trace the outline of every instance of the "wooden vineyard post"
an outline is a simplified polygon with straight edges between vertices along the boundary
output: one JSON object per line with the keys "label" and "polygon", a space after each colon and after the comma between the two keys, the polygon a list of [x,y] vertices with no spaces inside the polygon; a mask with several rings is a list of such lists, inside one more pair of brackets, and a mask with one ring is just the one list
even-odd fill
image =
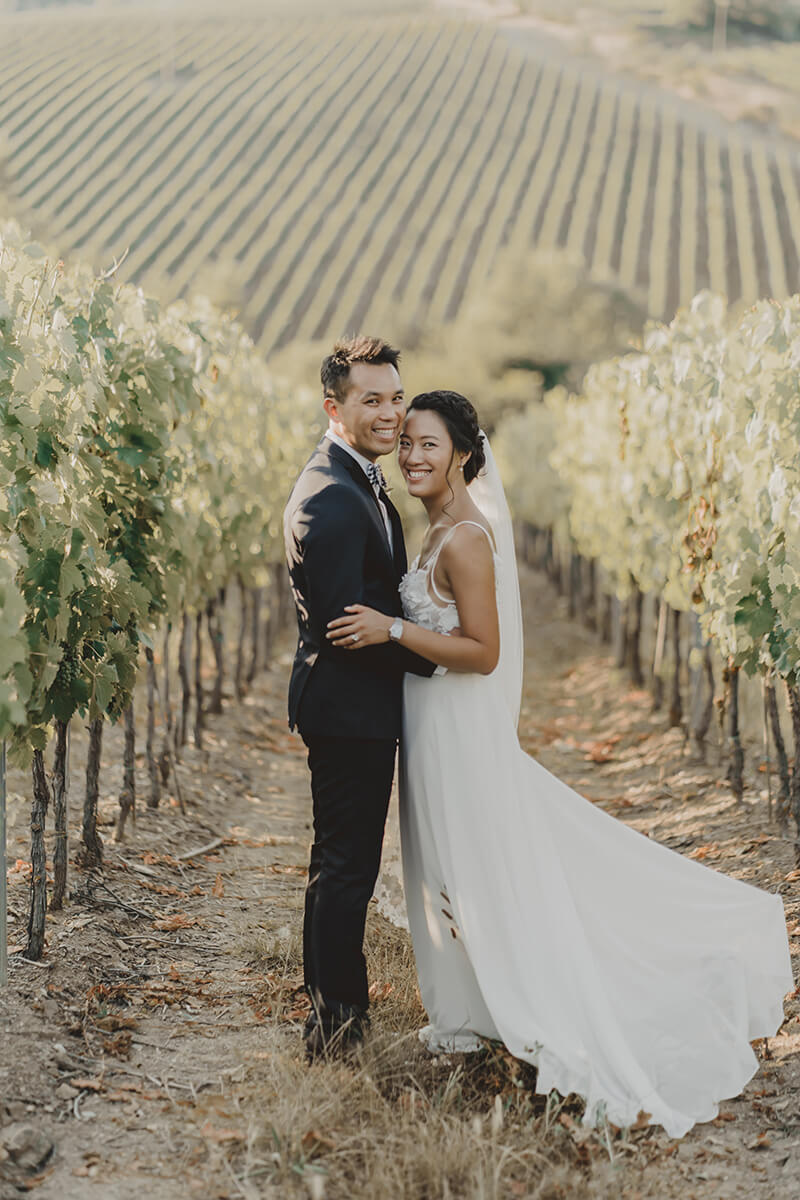
{"label": "wooden vineyard post", "polygon": [[246,676],[246,682],[248,686],[252,684],[258,670],[260,661],[259,646],[259,638],[261,626],[260,620],[263,594],[262,587],[252,588],[252,601],[250,609],[250,629],[251,649],[250,660]]}
{"label": "wooden vineyard post", "polygon": [[791,782],[786,747],[781,726],[775,687],[771,676],[767,675],[764,682],[765,702],[775,748],[779,783],[777,802],[777,816],[780,827],[784,832],[788,831],[789,819],[791,811]]}
{"label": "wooden vineyard post", "polygon": [[572,552],[569,557],[567,572],[567,583],[568,617],[573,620],[577,617],[582,618],[583,614],[580,610],[582,598],[580,594],[581,577],[580,564],[580,558],[576,553]]}
{"label": "wooden vineyard post", "polygon": [[[704,761],[706,756],[706,738],[713,719],[715,684],[710,642],[704,641],[702,645],[703,662],[700,669],[702,682],[698,681],[698,691],[693,703],[690,732],[694,750],[698,757]],[[705,700],[702,697],[703,686],[705,690]]]}
{"label": "wooden vineyard post", "polygon": [[661,595],[658,606],[658,617],[653,658],[652,675],[652,681],[653,711],[659,711],[663,705],[664,691],[663,666],[666,643],[668,608],[666,600]]}
{"label": "wooden vineyard post", "polygon": [[153,809],[158,808],[161,796],[160,775],[157,758],[155,752],[155,696],[157,683],[153,650],[146,646],[147,684],[147,717],[146,754],[150,784],[150,790],[147,800],[147,807]]}
{"label": "wooden vineyard post", "polygon": [[32,866],[30,906],[28,928],[28,940],[25,952],[27,958],[37,961],[41,959],[44,947],[47,899],[46,858],[44,835],[46,815],[49,804],[49,790],[42,751],[37,749],[34,753],[32,767],[33,789],[33,802],[31,816],[31,862]]}
{"label": "wooden vineyard post", "polygon": [[723,676],[726,686],[726,708],[728,720],[728,738],[729,764],[726,776],[731,785],[734,797],[738,803],[742,802],[744,791],[743,771],[744,765],[744,752],[741,741],[739,718],[739,668],[729,660]]}
{"label": "wooden vineyard post", "polygon": [[191,699],[190,664],[191,644],[190,618],[184,608],[182,619],[178,668],[182,694],[178,731],[176,737],[176,752],[179,757],[180,752],[187,742],[188,734],[188,722]]}
{"label": "wooden vineyard post", "polygon": [[199,750],[203,750],[204,708],[204,696],[202,682],[202,666],[203,648],[202,625],[202,609],[198,609],[195,621],[195,655],[194,659],[195,681],[195,715],[193,735],[195,747]]}
{"label": "wooden vineyard post", "polygon": [[8,979],[7,958],[7,861],[6,838],[6,744],[4,740],[0,746],[0,988],[5,987]]}
{"label": "wooden vineyard post", "polygon": [[163,740],[162,748],[158,762],[161,778],[161,782],[165,787],[168,783],[170,768],[170,747],[174,747],[174,731],[170,681],[170,645],[171,623],[167,621],[165,629],[163,643],[163,677],[164,681],[163,700],[161,704],[164,723]]}
{"label": "wooden vineyard post", "polygon": [[239,575],[238,582],[238,594],[240,610],[240,623],[238,633],[234,682],[236,701],[241,702],[245,694],[246,687],[245,682],[245,647],[249,623],[249,602],[250,593]]}
{"label": "wooden vineyard post", "polygon": [[681,610],[673,609],[672,617],[673,662],[674,666],[672,678],[672,690],[669,713],[669,727],[676,727],[681,725],[683,718],[683,709],[681,689]]}
{"label": "wooden vineyard post", "polygon": [[56,735],[55,757],[53,775],[53,796],[55,839],[53,858],[53,891],[51,901],[51,910],[58,910],[62,908],[67,884],[68,862],[68,800],[69,778],[69,722],[55,721]]}
{"label": "wooden vineyard post", "polygon": [[208,706],[208,711],[213,714],[220,714],[223,710],[224,648],[223,622],[225,599],[225,588],[219,590],[219,594],[208,602],[206,613],[209,637],[215,662],[216,674]]}
{"label": "wooden vineyard post", "polygon": [[599,604],[600,614],[598,625],[598,630],[601,642],[607,645],[612,642],[613,634],[613,599],[609,592],[605,591],[601,591]]}
{"label": "wooden vineyard post", "polygon": [[264,657],[264,664],[267,669],[271,667],[272,649],[279,635],[281,626],[281,575],[282,567],[278,565],[272,567],[271,573],[272,577],[268,591],[268,612],[265,624],[264,642],[265,646]]}
{"label": "wooden vineyard post", "polygon": [[585,570],[583,578],[584,596],[584,605],[583,616],[584,622],[590,630],[596,630],[598,626],[597,607],[596,562],[594,558],[583,560]]}
{"label": "wooden vineyard post", "polygon": [[618,595],[614,595],[614,611],[615,665],[619,670],[625,667],[628,642],[628,623],[629,607],[627,600],[623,602]]}
{"label": "wooden vineyard post", "polygon": [[773,805],[771,771],[772,766],[770,752],[769,721],[767,694],[767,678],[765,674],[761,676],[762,698],[762,732],[764,759],[767,785],[768,819],[771,824],[773,817]]}
{"label": "wooden vineyard post", "polygon": [[125,711],[124,719],[125,723],[123,776],[123,786],[119,798],[120,809],[115,834],[115,840],[119,842],[123,841],[125,825],[130,814],[134,823],[136,818],[135,802],[136,796],[135,766],[135,746],[136,742],[134,702],[132,698]]}
{"label": "wooden vineyard post", "polygon": [[79,860],[84,867],[99,867],[102,863],[102,842],[97,832],[97,813],[99,790],[99,779],[104,723],[103,715],[91,720],[89,727],[89,746],[86,770],[86,791],[84,801],[82,836],[83,847],[79,854]]}
{"label": "wooden vineyard post", "polygon": [[638,689],[644,686],[644,678],[641,663],[641,655],[640,651],[642,624],[643,594],[634,581],[631,579],[631,590],[626,603],[627,613],[625,627],[626,633],[625,656],[625,663],[629,671],[632,684]]}
{"label": "wooden vineyard post", "polygon": [[800,869],[800,689],[797,684],[787,679],[785,683],[792,725],[794,749],[794,762],[791,778],[791,809],[795,824],[795,865]]}
{"label": "wooden vineyard post", "polygon": [[[171,727],[170,734],[165,738],[164,749],[168,766],[171,770],[175,786],[176,798],[182,813],[186,813],[180,782],[177,771],[177,761]],[[154,671],[153,677],[155,697],[161,710],[163,721],[167,720],[164,708],[164,704],[159,689],[157,678]],[[164,781],[165,785],[168,781],[169,773]]]}

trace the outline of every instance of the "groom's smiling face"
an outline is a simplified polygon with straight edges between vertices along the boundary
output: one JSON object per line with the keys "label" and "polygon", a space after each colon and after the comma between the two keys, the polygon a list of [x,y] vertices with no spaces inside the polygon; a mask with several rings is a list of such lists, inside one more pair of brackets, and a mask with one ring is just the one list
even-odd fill
{"label": "groom's smiling face", "polygon": [[371,461],[393,450],[406,412],[406,402],[399,374],[394,365],[357,362],[351,366],[346,390],[342,399],[326,396],[324,403],[333,431],[358,452]]}

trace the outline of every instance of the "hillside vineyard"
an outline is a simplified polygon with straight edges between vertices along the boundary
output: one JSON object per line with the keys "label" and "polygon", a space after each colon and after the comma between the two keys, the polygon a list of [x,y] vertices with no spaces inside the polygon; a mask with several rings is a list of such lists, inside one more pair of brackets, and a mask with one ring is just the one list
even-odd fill
{"label": "hillside vineyard", "polygon": [[6,141],[5,185],[14,209],[40,236],[103,266],[130,247],[123,275],[168,296],[191,294],[219,272],[255,340],[268,352],[287,343],[381,323],[393,309],[434,321],[455,316],[468,287],[487,277],[500,250],[562,246],[584,256],[594,271],[640,292],[651,314],[664,318],[707,286],[734,300],[786,295],[800,288],[796,243],[800,240],[800,155],[786,144],[753,139],[653,92],[606,82],[485,26],[406,19],[284,21],[247,15],[146,19],[140,15],[90,13],[70,18],[50,12],[39,18],[0,17],[0,119]]}

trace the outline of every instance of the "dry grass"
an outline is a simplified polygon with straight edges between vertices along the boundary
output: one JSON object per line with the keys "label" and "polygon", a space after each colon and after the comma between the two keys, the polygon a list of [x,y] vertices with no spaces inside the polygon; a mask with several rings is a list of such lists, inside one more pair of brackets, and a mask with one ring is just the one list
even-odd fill
{"label": "dry grass", "polygon": [[346,1061],[335,1059],[308,1067],[303,1059],[299,1021],[286,1018],[301,975],[301,948],[297,933],[249,940],[247,949],[272,1009],[265,1021],[262,1044],[249,1067],[244,1086],[254,1097],[245,1107],[260,1115],[251,1121],[246,1147],[235,1165],[243,1189],[253,1185],[262,1197],[308,1196],[336,1200],[384,1197],[400,1200],[490,1200],[516,1196],[549,1200],[595,1198],[620,1195],[608,1149],[608,1131],[576,1133],[580,1104],[533,1094],[534,1069],[513,1059],[501,1046],[488,1044],[478,1055],[429,1056],[415,1034],[425,1019],[417,988],[414,960],[408,935],[371,912],[366,945],[370,978],[377,994],[372,1006],[372,1030],[362,1049]]}

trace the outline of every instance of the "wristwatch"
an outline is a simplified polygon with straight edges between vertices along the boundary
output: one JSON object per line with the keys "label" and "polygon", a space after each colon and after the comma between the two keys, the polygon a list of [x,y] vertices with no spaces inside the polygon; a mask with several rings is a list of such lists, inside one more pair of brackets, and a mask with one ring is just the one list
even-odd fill
{"label": "wristwatch", "polygon": [[388,634],[390,639],[396,641],[401,640],[403,632],[403,619],[399,617],[396,617],[389,629]]}

